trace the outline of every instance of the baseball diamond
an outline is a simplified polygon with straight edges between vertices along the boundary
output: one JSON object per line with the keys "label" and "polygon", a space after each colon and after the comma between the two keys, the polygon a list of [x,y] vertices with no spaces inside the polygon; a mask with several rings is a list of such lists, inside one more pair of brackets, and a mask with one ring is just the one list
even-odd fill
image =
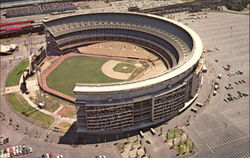
{"label": "baseball diamond", "polygon": [[[75,51],[77,48],[88,45],[105,42],[116,41],[132,43],[147,50],[159,58],[164,64],[166,68],[163,72],[158,75],[139,80],[129,80],[125,82],[105,83],[92,84],[86,83],[76,83],[73,91],[76,97],[75,101],[77,118],[77,132],[82,133],[93,133],[97,134],[116,133],[133,130],[139,130],[146,127],[150,127],[166,121],[177,115],[189,106],[198,95],[198,91],[202,81],[202,64],[201,59],[203,47],[202,42],[198,35],[192,30],[183,24],[159,16],[139,13],[116,13],[107,12],[103,13],[79,14],[49,20],[44,22],[46,30],[47,50],[47,55],[60,55]],[[126,64],[116,65],[113,70],[116,71],[117,69],[126,73],[130,73],[143,64],[133,66]]]}

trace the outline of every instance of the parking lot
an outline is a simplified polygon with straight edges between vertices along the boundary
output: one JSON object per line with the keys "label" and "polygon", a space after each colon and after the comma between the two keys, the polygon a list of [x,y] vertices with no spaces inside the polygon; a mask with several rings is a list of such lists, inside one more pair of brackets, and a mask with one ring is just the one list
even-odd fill
{"label": "parking lot", "polygon": [[[206,63],[212,68],[214,76],[216,76],[213,80],[218,83],[219,87],[216,95],[211,97],[210,105],[200,113],[198,110],[198,115],[191,126],[187,127],[188,133],[195,139],[199,152],[195,157],[199,157],[202,155],[209,155],[209,157],[248,157],[249,141],[249,72],[249,17],[245,15],[241,15],[224,13],[209,13],[206,20],[201,19],[188,22],[188,25],[198,33],[202,39],[204,44],[204,49],[208,49],[212,51],[203,55]],[[221,79],[217,78],[218,74],[221,74]],[[230,66],[230,70],[225,69],[228,65]]]}

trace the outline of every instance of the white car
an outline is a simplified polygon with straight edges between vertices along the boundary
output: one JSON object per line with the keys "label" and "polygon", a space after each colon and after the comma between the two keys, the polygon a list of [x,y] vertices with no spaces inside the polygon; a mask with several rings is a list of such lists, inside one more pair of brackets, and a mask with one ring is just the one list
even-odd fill
{"label": "white car", "polygon": [[10,148],[7,148],[6,151],[8,153],[10,153]]}
{"label": "white car", "polygon": [[10,152],[6,153],[7,157],[8,158],[10,158]]}
{"label": "white car", "polygon": [[2,136],[0,139],[0,145],[3,145],[4,139]]}
{"label": "white car", "polygon": [[4,150],[0,150],[0,156],[4,154]]}
{"label": "white car", "polygon": [[29,147],[29,152],[32,153],[33,152],[32,147]]}
{"label": "white car", "polygon": [[8,158],[7,155],[7,153],[4,153],[2,158]]}
{"label": "white car", "polygon": [[13,155],[16,156],[17,154],[14,146],[13,148]]}
{"label": "white car", "polygon": [[18,147],[19,153],[21,156],[22,152],[22,146],[20,145]]}
{"label": "white car", "polygon": [[16,155],[19,155],[19,150],[18,146],[15,146]]}

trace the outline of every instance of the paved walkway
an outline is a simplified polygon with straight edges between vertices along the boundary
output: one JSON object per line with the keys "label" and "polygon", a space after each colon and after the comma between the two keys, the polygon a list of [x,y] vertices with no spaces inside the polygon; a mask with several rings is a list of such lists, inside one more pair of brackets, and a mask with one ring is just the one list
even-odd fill
{"label": "paved walkway", "polygon": [[16,93],[20,93],[23,97],[29,104],[29,105],[45,114],[52,116],[56,119],[57,118],[58,120],[67,121],[71,123],[72,123],[76,120],[75,119],[69,118],[61,118],[61,116],[56,114],[58,113],[57,112],[62,108],[63,108],[63,106],[59,107],[56,111],[52,113],[46,110],[42,109],[39,108],[35,103],[31,101],[29,97],[25,94],[22,94],[20,90],[20,87],[19,86],[15,86],[13,87],[7,87],[5,88],[5,92],[2,94]]}
{"label": "paved walkway", "polygon": [[20,86],[15,86],[11,87],[5,87],[4,92],[3,91],[2,95],[16,92],[20,92]]}
{"label": "paved walkway", "polygon": [[72,123],[75,121],[76,121],[76,119],[68,118],[63,118],[59,115],[55,114],[57,113],[52,113],[43,109],[40,109],[36,104],[32,102],[26,94],[22,94],[22,95],[24,98],[29,104],[30,105],[34,108],[45,114],[52,116],[55,118],[55,121],[66,121]]}
{"label": "paved walkway", "polygon": [[27,101],[29,105],[33,107],[34,109],[38,110],[43,113],[51,116],[54,117],[55,121],[49,128],[50,129],[54,127],[56,125],[61,122],[67,122],[72,124],[72,123],[76,121],[76,119],[72,118],[61,117],[61,115],[58,115],[57,112],[61,110],[64,107],[62,106],[61,106],[54,112],[53,113],[43,109],[40,109],[35,103],[31,101],[29,97],[25,94],[21,93],[20,88],[20,86],[14,86],[12,87],[6,87],[4,92],[1,94],[17,93],[18,93],[23,96],[23,98]]}

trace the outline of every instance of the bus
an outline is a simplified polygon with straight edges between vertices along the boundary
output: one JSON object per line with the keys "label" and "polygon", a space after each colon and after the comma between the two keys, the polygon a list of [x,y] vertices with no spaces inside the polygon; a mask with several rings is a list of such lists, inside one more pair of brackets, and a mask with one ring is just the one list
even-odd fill
{"label": "bus", "polygon": [[139,133],[142,138],[144,138],[144,134],[141,130]]}

